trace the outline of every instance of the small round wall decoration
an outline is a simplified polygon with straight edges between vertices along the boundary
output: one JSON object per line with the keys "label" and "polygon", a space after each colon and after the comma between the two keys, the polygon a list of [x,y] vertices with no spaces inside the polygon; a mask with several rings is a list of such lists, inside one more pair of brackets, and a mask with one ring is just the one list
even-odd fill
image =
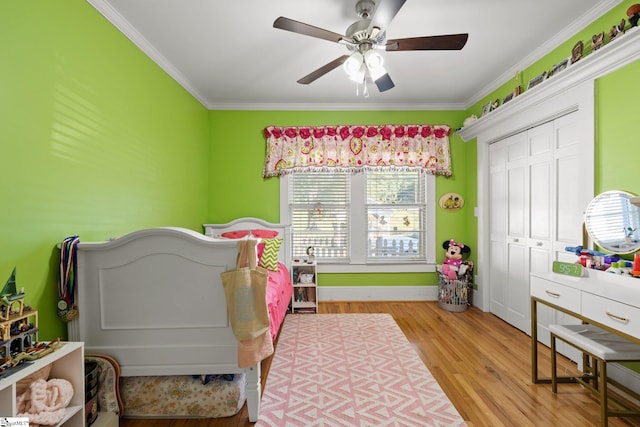
{"label": "small round wall decoration", "polygon": [[464,200],[462,196],[456,193],[446,193],[440,198],[439,202],[439,206],[444,210],[453,211],[458,210],[464,206]]}

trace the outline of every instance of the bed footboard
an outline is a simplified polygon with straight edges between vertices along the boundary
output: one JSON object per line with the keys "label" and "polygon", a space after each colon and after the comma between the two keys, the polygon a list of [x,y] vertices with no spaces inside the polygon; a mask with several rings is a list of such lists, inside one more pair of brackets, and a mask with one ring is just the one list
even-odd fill
{"label": "bed footboard", "polygon": [[178,228],[156,228],[138,231],[110,241],[99,243],[79,243],[77,255],[77,297],[79,316],[68,324],[69,340],[84,341],[86,353],[110,355],[120,363],[122,376],[150,376],[245,373],[247,377],[246,395],[251,418],[258,419],[260,388],[260,368],[240,369],[237,365],[237,341],[231,330],[220,273],[236,267],[237,243],[233,241],[219,241],[190,230]]}

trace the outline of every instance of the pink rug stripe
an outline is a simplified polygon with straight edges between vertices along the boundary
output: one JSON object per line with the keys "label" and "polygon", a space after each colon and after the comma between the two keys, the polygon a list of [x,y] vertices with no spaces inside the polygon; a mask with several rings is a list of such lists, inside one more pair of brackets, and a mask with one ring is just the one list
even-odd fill
{"label": "pink rug stripe", "polygon": [[286,316],[268,375],[257,427],[309,426],[463,426],[465,422],[435,380],[391,316],[387,314],[301,314]]}

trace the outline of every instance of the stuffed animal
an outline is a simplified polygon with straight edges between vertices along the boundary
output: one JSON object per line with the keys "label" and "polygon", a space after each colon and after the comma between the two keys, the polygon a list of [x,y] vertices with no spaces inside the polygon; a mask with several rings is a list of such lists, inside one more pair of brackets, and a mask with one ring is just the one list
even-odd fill
{"label": "stuffed animal", "polygon": [[456,243],[454,239],[444,241],[442,245],[445,250],[445,259],[442,268],[442,274],[452,280],[454,280],[465,273],[462,267],[463,257],[471,252],[471,249],[467,246],[460,243]]}

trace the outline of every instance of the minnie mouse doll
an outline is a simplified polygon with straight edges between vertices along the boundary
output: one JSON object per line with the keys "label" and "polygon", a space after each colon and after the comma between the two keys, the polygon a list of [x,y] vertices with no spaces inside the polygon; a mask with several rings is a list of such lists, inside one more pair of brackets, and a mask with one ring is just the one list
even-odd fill
{"label": "minnie mouse doll", "polygon": [[445,250],[445,259],[442,268],[442,274],[453,280],[457,279],[459,275],[463,275],[464,271],[459,271],[464,257],[470,253],[471,251],[470,247],[460,243],[456,243],[454,239],[451,239],[443,242],[442,246]]}

